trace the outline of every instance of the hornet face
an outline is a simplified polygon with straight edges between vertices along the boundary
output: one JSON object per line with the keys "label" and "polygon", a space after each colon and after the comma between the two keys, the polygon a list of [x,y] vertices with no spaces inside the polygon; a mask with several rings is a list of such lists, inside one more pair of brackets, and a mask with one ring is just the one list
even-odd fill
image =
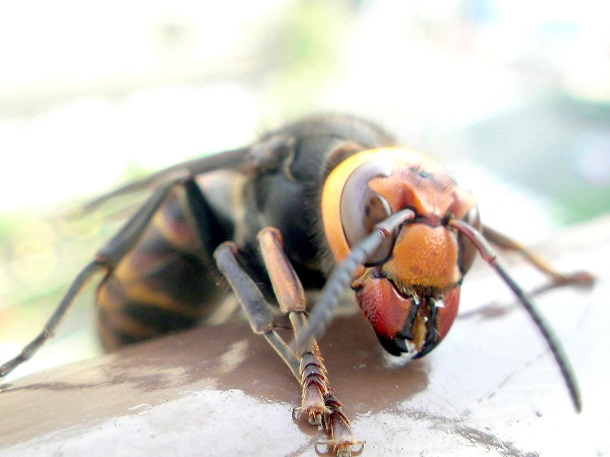
{"label": "hornet face", "polygon": [[370,233],[374,225],[400,210],[409,209],[415,212],[415,218],[402,225],[393,235],[387,239],[358,272],[352,284],[359,306],[372,325],[381,343],[388,352],[394,355],[407,353],[412,357],[420,357],[431,351],[447,334],[458,311],[461,280],[474,261],[475,248],[446,223],[452,219],[463,219],[478,229],[481,225],[473,195],[459,186],[436,162],[406,149],[385,148],[359,152],[340,163],[328,176],[322,192],[322,213],[326,237],[336,260],[340,261],[349,253],[350,248]]}

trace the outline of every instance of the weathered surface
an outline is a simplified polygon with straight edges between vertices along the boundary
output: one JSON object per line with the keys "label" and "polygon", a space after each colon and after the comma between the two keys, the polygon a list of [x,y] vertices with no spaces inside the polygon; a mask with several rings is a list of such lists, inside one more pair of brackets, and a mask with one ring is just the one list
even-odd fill
{"label": "weathered surface", "polygon": [[[509,456],[602,455],[610,451],[607,423],[610,333],[606,327],[610,319],[610,218],[566,232],[543,246],[543,252],[564,270],[589,269],[600,279],[592,290],[558,289],[537,297],[537,304],[565,345],[580,382],[585,407],[579,416],[574,412],[559,372],[534,326],[491,271],[480,266],[466,278],[462,311],[445,342],[427,358],[402,367],[390,367],[366,320],[358,313],[336,320],[321,342],[332,385],[353,421],[354,433],[367,441],[364,455],[462,455]],[[299,386],[263,339],[252,335],[246,322],[236,322],[220,327],[200,328],[89,360],[41,372],[9,383],[0,393],[0,456],[167,455],[315,456],[314,444],[320,435],[311,427],[292,423],[291,410],[299,401]],[[511,257],[511,270],[527,289],[544,283],[543,278]]]}

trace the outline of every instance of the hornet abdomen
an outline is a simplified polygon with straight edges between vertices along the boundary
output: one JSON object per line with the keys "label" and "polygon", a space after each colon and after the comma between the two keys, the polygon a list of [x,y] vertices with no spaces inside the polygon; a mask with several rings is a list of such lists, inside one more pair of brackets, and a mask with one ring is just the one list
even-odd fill
{"label": "hornet abdomen", "polygon": [[[192,222],[193,215],[187,209],[184,189],[176,186],[158,210],[136,246],[106,276],[100,284],[97,291],[99,333],[105,348],[110,349],[195,325],[214,311],[221,300],[224,288],[217,285],[218,276]],[[230,232],[230,227],[226,227],[227,237]]]}

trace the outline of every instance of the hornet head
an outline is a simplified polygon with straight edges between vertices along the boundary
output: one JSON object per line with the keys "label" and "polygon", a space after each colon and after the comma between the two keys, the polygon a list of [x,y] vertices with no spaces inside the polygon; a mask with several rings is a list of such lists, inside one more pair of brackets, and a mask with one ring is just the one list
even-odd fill
{"label": "hornet head", "polygon": [[431,351],[447,334],[457,313],[462,278],[473,262],[476,252],[475,247],[447,223],[454,218],[461,219],[478,229],[481,225],[474,197],[460,186],[435,162],[410,150],[394,148],[385,148],[359,152],[345,159],[331,171],[324,184],[322,196],[322,213],[326,237],[337,262],[349,255],[350,249],[370,233],[374,226],[400,210],[409,209],[416,214],[390,235],[358,270],[352,284],[359,306],[372,325],[381,343],[388,352],[395,355],[406,353],[413,357],[420,357]]}

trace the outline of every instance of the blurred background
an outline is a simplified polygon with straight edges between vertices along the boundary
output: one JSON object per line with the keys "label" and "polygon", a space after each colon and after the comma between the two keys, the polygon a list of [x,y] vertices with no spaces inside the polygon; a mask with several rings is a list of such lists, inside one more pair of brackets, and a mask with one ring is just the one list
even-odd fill
{"label": "blurred background", "polygon": [[[0,362],[16,354],[39,330],[72,279],[116,228],[116,221],[94,213],[77,220],[67,217],[79,204],[146,173],[200,155],[245,144],[265,130],[314,112],[349,112],[380,122],[407,144],[442,160],[463,185],[476,192],[485,222],[532,244],[562,226],[596,218],[610,209],[610,5],[596,0],[335,0],[124,1],[84,3],[73,0],[45,1],[0,2]],[[96,353],[91,291],[87,292],[60,332],[62,337],[19,373]]]}

